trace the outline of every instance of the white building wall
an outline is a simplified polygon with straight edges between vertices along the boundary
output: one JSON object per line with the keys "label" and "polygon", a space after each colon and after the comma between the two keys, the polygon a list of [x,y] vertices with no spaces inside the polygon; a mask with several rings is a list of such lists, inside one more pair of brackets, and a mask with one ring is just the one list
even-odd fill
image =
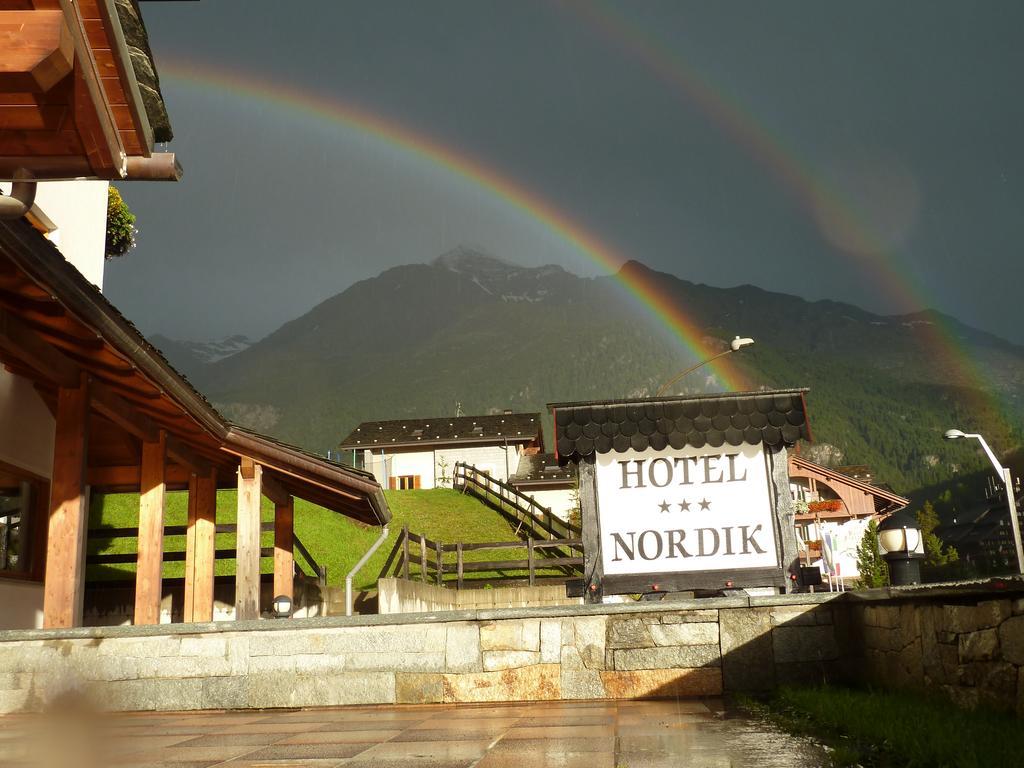
{"label": "white building wall", "polygon": [[522,450],[516,446],[504,446],[465,446],[416,451],[396,451],[390,454],[385,447],[382,457],[380,449],[365,449],[364,454],[364,468],[374,474],[375,479],[385,487],[389,487],[390,478],[405,475],[419,475],[422,490],[441,486],[440,478],[446,474],[450,479],[458,461],[476,466],[479,470],[489,472],[492,477],[505,481],[516,472]]}
{"label": "white building wall", "polygon": [[541,506],[550,508],[553,514],[562,520],[568,522],[570,514],[574,509],[578,509],[578,503],[573,489],[539,489],[519,488],[520,492],[531,497]]}
{"label": "white building wall", "polygon": [[29,381],[13,374],[0,367],[0,460],[48,479],[52,471],[55,421],[46,405]]}
{"label": "white building wall", "polygon": [[43,627],[43,585],[39,583],[12,579],[0,579],[0,630],[13,629],[37,629]]}
{"label": "white building wall", "polygon": [[[841,522],[820,522],[820,532],[812,522],[809,528],[809,534],[812,539],[821,537],[825,533],[831,534],[834,543],[833,556],[839,575],[844,579],[859,578],[859,571],[857,567],[857,548],[861,541],[868,524],[872,518],[866,517],[857,519],[852,519]],[[824,573],[829,572],[823,559],[812,562]]]}
{"label": "white building wall", "polygon": [[[102,290],[105,260],[106,221],[108,181],[47,181],[38,183],[34,208],[56,227],[46,235],[54,243],[66,260],[72,264],[92,283]],[[0,188],[6,195],[10,192],[10,183],[2,183]]]}
{"label": "white building wall", "polygon": [[497,446],[471,446],[442,449],[436,451],[437,456],[443,456],[449,464],[449,474],[453,473],[456,462],[462,462],[475,466],[479,470],[489,472],[492,477],[504,481],[517,471],[520,455],[520,449],[513,445],[507,446],[499,445]]}

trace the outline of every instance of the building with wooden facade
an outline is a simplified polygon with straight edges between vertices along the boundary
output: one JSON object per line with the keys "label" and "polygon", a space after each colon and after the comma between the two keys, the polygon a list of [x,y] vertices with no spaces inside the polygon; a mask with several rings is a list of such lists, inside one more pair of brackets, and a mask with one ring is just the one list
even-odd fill
{"label": "building with wooden facade", "polygon": [[[133,623],[150,624],[160,621],[166,491],[188,490],[183,618],[187,621],[210,621],[213,608],[217,488],[238,489],[235,615],[240,620],[260,617],[260,557],[273,556],[274,594],[292,595],[294,497],[300,497],[370,525],[383,525],[391,518],[379,484],[370,476],[228,423],[101,294],[107,180],[177,179],[181,171],[172,154],[154,152],[155,143],[170,140],[171,132],[137,3],[129,0],[0,0],[0,183],[0,238],[0,605],[0,628],[71,627],[82,624],[89,498],[94,494],[121,490],[140,493]],[[260,503],[265,496],[274,505],[274,549],[261,552]]]}

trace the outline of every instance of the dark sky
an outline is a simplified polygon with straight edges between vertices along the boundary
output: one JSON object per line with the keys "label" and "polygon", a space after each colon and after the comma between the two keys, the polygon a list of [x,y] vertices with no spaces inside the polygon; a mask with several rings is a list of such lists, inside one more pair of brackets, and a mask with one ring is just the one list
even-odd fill
{"label": "dark sky", "polygon": [[1024,342],[1020,285],[1024,274],[1024,44],[1024,3],[1017,2],[645,2],[586,4],[543,2],[387,2],[204,0],[198,3],[144,3],[143,8],[176,137],[171,146],[186,169],[182,183],[121,185],[139,220],[139,245],[127,258],[108,265],[106,293],[145,332],[202,340],[239,332],[258,338],[351,284],[394,265],[427,261],[462,243],[522,264],[558,263],[582,275],[608,271],[551,228],[472,180],[346,123],[310,114],[223,84],[200,83],[184,72],[230,73],[371,113],[464,154],[544,199],[618,254],[693,281],[725,286],[748,283],[813,299],[834,297],[883,313],[934,307],[1015,341]]}

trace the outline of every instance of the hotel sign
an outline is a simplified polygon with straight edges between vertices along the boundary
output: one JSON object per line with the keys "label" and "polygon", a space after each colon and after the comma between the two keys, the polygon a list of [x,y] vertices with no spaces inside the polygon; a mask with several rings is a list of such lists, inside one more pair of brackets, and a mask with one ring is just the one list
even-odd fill
{"label": "hotel sign", "polygon": [[774,519],[774,506],[768,461],[762,445],[743,444],[735,446],[617,452],[597,454],[595,472],[602,561],[604,575],[657,574],[773,568],[779,566]]}

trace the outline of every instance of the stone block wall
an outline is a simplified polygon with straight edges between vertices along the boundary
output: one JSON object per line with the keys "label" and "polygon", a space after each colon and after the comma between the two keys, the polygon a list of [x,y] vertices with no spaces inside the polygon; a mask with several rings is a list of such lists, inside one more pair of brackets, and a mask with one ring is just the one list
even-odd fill
{"label": "stone block wall", "polygon": [[918,599],[908,599],[909,595],[892,595],[886,600],[858,599],[850,603],[851,639],[850,655],[858,660],[862,677],[878,685],[937,691],[961,706],[972,708],[980,705],[1024,716],[1024,598],[1011,594],[998,595],[990,592],[972,596],[949,593],[932,596],[923,591]]}
{"label": "stone block wall", "polygon": [[564,584],[510,587],[502,587],[491,589],[458,589],[398,578],[378,579],[378,596],[379,614],[415,613],[442,610],[460,610],[582,605],[582,598],[566,598]]}
{"label": "stone block wall", "polygon": [[723,598],[682,603],[585,606],[209,624],[0,632],[0,713],[42,709],[51,698],[68,689],[84,690],[104,707],[116,710],[159,710],[300,707],[387,703],[483,702],[720,695],[724,690],[769,687],[804,666],[814,678],[826,673],[837,653],[833,608],[827,596],[782,596],[774,598]]}

